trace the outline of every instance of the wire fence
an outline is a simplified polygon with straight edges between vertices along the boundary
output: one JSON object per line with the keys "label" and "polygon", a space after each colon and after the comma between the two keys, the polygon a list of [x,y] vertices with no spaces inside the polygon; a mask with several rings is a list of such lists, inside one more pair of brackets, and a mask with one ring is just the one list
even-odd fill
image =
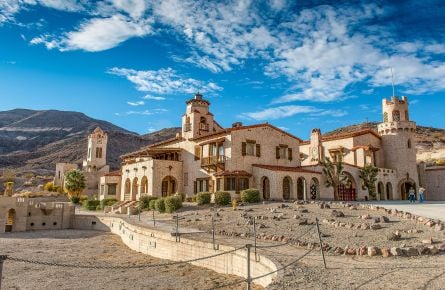
{"label": "wire fence", "polygon": [[[257,250],[265,250],[278,248],[290,245],[292,241],[298,241],[312,232],[318,234],[320,248],[325,268],[326,268],[326,263],[324,255],[318,219],[316,219],[316,223],[301,234],[295,235],[290,238],[284,243],[264,245],[257,245],[257,234],[254,220],[252,233],[253,231],[254,244],[248,244],[226,251],[219,252],[212,255],[186,260],[152,264],[126,265],[92,265],[74,264],[26,259],[12,256],[0,255],[0,290],[1,290],[2,274],[3,266],[5,261],[47,266],[66,268],[91,269],[105,269],[109,270],[113,269],[122,270],[141,269],[165,267],[190,263],[201,261],[214,258],[225,255],[231,254],[244,249],[247,251],[246,260],[246,269],[247,277],[242,279],[215,287],[210,289],[219,289],[229,287],[246,283],[246,288],[250,290],[253,282],[277,273],[286,269],[294,265],[316,249],[313,247],[289,263],[273,271],[254,277],[251,276],[251,248],[254,250],[255,263],[260,261],[257,258]],[[175,227],[174,232],[176,238],[176,242],[180,242],[179,217],[177,214],[174,218],[174,223]],[[216,246],[215,235],[215,225],[212,217],[212,230],[213,250],[218,250],[220,246]]]}

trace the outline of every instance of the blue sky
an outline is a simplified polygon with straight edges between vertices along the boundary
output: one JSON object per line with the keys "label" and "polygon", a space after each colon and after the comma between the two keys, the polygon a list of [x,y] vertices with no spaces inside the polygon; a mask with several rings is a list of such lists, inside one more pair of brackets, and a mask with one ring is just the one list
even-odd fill
{"label": "blue sky", "polygon": [[445,122],[442,113],[445,101],[445,7],[442,1],[296,1],[274,0],[267,1],[117,0],[88,1],[83,0],[1,0],[0,8],[0,110],[19,108],[73,110],[82,112],[92,117],[106,120],[138,133],[145,133],[166,127],[179,126],[185,103],[198,90],[212,102],[212,111],[222,125],[229,126],[237,120],[247,124],[269,122],[307,140],[311,128],[318,127],[326,131],[345,125],[381,119],[381,99],[392,95],[390,67],[394,72],[396,95],[407,95],[411,102],[411,115],[419,124],[444,128]]}

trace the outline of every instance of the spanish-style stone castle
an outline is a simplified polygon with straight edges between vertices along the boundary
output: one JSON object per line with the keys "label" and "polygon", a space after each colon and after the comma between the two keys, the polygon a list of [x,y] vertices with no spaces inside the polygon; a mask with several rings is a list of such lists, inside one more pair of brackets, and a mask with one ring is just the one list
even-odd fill
{"label": "spanish-style stone castle", "polygon": [[383,121],[378,127],[378,131],[367,129],[345,134],[340,134],[327,137],[322,135],[319,129],[313,129],[309,141],[303,140],[267,123],[247,126],[235,122],[230,129],[220,126],[209,109],[210,103],[199,93],[192,99],[187,101],[186,113],[182,116],[182,132],[174,138],[150,146],[129,154],[122,156],[122,167],[120,171],[105,174],[101,177],[99,186],[100,198],[114,197],[122,201],[137,201],[142,195],[165,196],[180,193],[190,197],[199,192],[229,191],[235,198],[243,189],[256,188],[261,190],[263,200],[287,200],[334,199],[334,189],[326,187],[320,163],[326,157],[343,162],[347,179],[344,185],[340,186],[338,200],[368,200],[368,192],[363,186],[358,172],[367,164],[372,164],[378,168],[377,185],[377,200],[407,199],[407,191],[412,187],[417,191],[420,185],[427,189],[427,199],[445,199],[445,167],[427,168],[416,163],[415,135],[416,125],[409,117],[408,99],[395,97],[383,100]]}

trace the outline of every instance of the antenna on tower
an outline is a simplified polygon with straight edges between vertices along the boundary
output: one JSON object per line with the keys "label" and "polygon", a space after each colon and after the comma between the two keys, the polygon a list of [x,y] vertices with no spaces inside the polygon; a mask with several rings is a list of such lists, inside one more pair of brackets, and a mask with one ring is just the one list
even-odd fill
{"label": "antenna on tower", "polygon": [[395,96],[395,91],[394,80],[394,76],[392,67],[389,69],[391,70],[392,84],[392,89],[393,93],[392,96]]}

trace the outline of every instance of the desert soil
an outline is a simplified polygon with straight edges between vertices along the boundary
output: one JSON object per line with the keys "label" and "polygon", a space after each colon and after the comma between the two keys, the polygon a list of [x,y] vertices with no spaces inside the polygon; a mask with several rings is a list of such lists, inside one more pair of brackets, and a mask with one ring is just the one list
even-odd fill
{"label": "desert soil", "polygon": [[[157,268],[141,269],[97,270],[43,266],[10,261],[5,261],[3,269],[3,280],[2,289],[210,289],[217,286],[240,280],[239,276],[223,275],[207,269],[186,264]],[[62,231],[47,231],[19,233],[0,234],[0,253],[15,257],[70,264],[97,265],[132,265],[165,263],[170,261],[155,258],[132,251],[122,243],[119,237],[110,233],[73,230],[64,230]]]}

